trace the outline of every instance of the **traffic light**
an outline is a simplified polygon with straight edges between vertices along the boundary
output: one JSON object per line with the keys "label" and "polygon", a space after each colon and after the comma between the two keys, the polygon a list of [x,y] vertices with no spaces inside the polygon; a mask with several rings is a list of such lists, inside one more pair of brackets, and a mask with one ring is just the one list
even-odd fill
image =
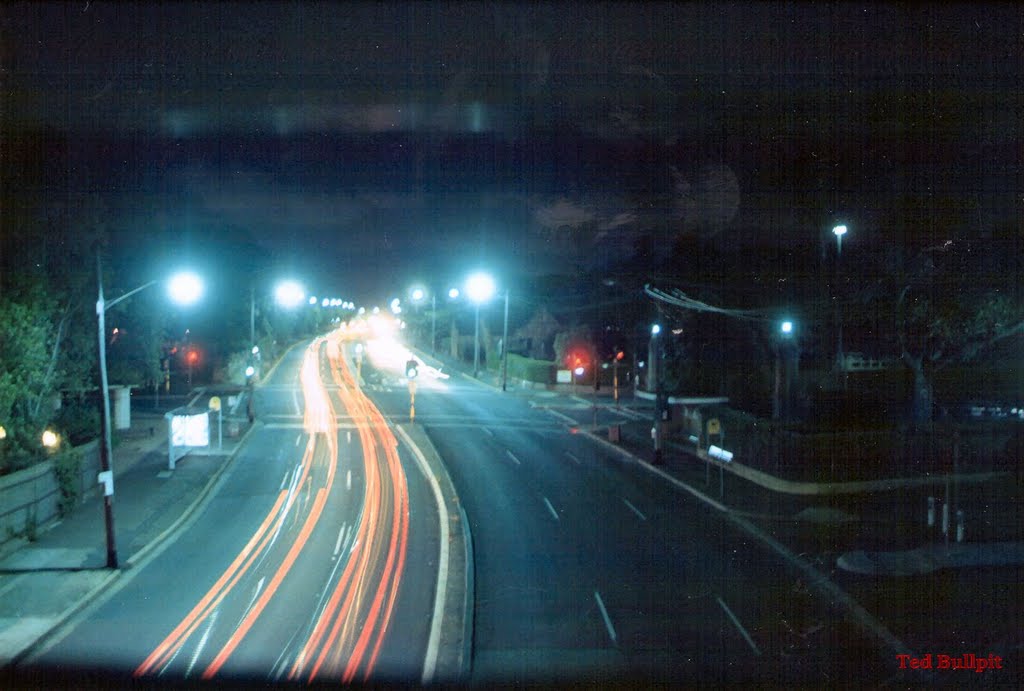
{"label": "traffic light", "polygon": [[406,378],[411,380],[416,378],[418,374],[418,362],[414,359],[408,359],[405,365]]}
{"label": "traffic light", "polygon": [[622,361],[624,358],[624,351],[621,351],[621,350],[616,353],[615,358],[616,361]]}
{"label": "traffic light", "polygon": [[199,357],[199,353],[195,350],[190,350],[187,355],[187,360],[190,365],[194,365],[198,363]]}

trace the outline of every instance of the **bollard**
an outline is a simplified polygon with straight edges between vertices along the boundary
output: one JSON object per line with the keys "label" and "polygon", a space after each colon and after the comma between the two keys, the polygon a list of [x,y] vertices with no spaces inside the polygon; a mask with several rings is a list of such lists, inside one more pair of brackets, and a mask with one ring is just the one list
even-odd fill
{"label": "bollard", "polygon": [[927,502],[927,525],[929,528],[934,527],[935,523],[935,499],[933,496],[929,496]]}
{"label": "bollard", "polygon": [[965,516],[963,510],[957,510],[956,515],[956,519],[957,523],[956,528],[956,543],[962,543],[965,535]]}

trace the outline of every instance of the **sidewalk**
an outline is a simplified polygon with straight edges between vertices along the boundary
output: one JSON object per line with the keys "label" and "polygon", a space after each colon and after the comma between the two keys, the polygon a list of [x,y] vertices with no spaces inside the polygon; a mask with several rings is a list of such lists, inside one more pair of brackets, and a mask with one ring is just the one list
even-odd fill
{"label": "sidewalk", "polygon": [[64,623],[161,544],[197,507],[244,439],[249,427],[246,423],[237,437],[224,436],[222,449],[218,450],[215,435],[212,448],[190,453],[178,460],[174,472],[168,471],[167,424],[161,413],[133,412],[131,429],[118,432],[120,441],[113,450],[113,467],[126,469],[115,476],[113,511],[119,569],[108,569],[103,494],[95,493],[64,519],[42,528],[36,541],[17,540],[5,545],[0,556],[0,669],[19,661],[47,634]]}

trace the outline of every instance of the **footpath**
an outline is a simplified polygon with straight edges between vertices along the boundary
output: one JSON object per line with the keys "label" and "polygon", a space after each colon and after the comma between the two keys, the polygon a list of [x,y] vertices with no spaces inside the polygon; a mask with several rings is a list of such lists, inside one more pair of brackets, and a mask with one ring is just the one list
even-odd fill
{"label": "footpath", "polygon": [[143,410],[133,411],[130,428],[117,431],[111,462],[115,473],[113,512],[119,569],[108,569],[104,500],[101,492],[95,492],[61,520],[40,527],[35,540],[15,539],[0,547],[0,671],[11,668],[33,652],[38,644],[120,579],[130,576],[131,569],[159,547],[197,508],[251,430],[242,405],[240,417],[225,418],[224,436],[218,449],[216,417],[212,417],[210,448],[192,449],[169,470],[167,424],[162,411]]}

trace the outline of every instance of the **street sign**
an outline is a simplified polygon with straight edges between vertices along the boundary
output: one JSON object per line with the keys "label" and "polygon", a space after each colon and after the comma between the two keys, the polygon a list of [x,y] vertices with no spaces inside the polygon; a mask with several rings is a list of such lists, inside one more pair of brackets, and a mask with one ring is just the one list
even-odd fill
{"label": "street sign", "polygon": [[209,407],[210,410],[221,411],[221,400],[219,396],[214,396],[210,399],[208,408]]}
{"label": "street sign", "polygon": [[721,425],[719,419],[713,418],[707,421],[707,435],[717,434],[721,434]]}

